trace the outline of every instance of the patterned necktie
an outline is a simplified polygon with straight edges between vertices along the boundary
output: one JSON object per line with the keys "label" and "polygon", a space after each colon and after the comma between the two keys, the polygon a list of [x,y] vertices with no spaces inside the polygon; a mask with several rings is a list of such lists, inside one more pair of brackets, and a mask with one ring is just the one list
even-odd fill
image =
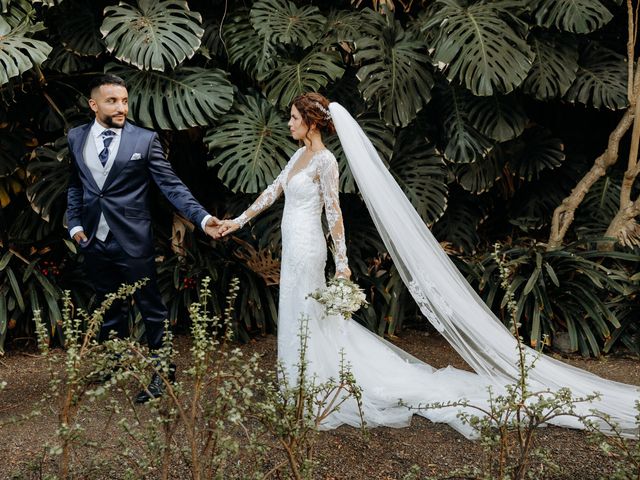
{"label": "patterned necktie", "polygon": [[99,154],[99,158],[102,165],[105,166],[107,162],[109,155],[109,146],[113,140],[116,133],[110,130],[104,130],[101,135],[103,138],[104,147]]}

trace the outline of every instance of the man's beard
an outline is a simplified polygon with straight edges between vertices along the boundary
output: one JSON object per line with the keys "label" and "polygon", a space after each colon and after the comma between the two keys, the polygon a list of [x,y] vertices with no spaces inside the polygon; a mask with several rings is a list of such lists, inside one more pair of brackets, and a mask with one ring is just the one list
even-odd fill
{"label": "man's beard", "polygon": [[117,128],[121,128],[124,126],[125,120],[124,120],[119,124],[114,121],[113,117],[109,116],[105,117],[104,122],[108,127]]}

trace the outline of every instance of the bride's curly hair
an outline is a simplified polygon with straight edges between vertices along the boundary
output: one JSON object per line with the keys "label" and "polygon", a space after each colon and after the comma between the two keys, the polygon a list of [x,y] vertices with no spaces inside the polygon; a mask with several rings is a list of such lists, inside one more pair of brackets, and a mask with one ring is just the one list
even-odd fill
{"label": "bride's curly hair", "polygon": [[294,99],[292,103],[300,113],[302,119],[307,126],[315,125],[322,133],[333,134],[336,132],[329,109],[329,99],[318,93],[312,92],[300,95]]}

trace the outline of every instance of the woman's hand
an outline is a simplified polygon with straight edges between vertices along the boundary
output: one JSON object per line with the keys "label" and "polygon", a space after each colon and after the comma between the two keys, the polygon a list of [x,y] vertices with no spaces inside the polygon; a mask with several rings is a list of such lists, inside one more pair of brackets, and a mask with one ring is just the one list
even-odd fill
{"label": "woman's hand", "polygon": [[220,237],[224,237],[234,232],[240,228],[239,223],[234,220],[223,220],[220,225],[218,230]]}
{"label": "woman's hand", "polygon": [[336,278],[341,278],[350,279],[352,274],[351,270],[347,267],[344,269],[336,272],[335,277]]}

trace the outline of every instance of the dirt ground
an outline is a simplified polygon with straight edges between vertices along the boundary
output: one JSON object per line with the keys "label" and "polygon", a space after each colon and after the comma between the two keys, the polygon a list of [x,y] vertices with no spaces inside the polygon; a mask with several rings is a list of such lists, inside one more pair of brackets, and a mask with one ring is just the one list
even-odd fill
{"label": "dirt ground", "polygon": [[[434,424],[421,417],[415,417],[410,427],[400,429],[382,428],[371,429],[369,439],[364,439],[359,430],[347,427],[320,433],[317,445],[317,457],[321,462],[315,473],[317,479],[402,479],[415,464],[420,468],[420,479],[434,474],[441,478],[459,478],[452,473],[463,467],[475,465],[482,460],[482,449],[478,442],[469,441],[446,425]],[[42,457],[44,443],[54,437],[57,419],[51,411],[41,416],[15,424],[4,425],[0,434],[0,479],[43,478],[33,472],[34,462]],[[545,477],[557,479],[590,479],[609,478],[616,458],[604,454],[588,441],[585,432],[549,427],[540,430],[539,437],[542,443],[551,450],[551,457],[561,468],[561,472]],[[0,426],[10,417],[29,413],[48,387],[48,374],[44,359],[24,352],[12,352],[0,359],[0,380],[8,382],[6,389],[0,393]],[[451,365],[461,368],[468,368],[445,340],[435,334],[419,331],[409,331],[393,341],[401,348],[436,367]],[[600,360],[562,359],[568,363],[613,380],[640,385],[640,362],[635,358],[610,357]],[[260,354],[263,368],[273,368],[276,356],[276,341],[274,336],[266,336],[241,347],[247,355],[256,352]],[[178,371],[187,367],[190,342],[188,337],[180,336],[176,338]],[[90,418],[83,418],[87,430],[104,430],[105,418],[98,411]],[[104,478],[99,473],[82,478]]]}

